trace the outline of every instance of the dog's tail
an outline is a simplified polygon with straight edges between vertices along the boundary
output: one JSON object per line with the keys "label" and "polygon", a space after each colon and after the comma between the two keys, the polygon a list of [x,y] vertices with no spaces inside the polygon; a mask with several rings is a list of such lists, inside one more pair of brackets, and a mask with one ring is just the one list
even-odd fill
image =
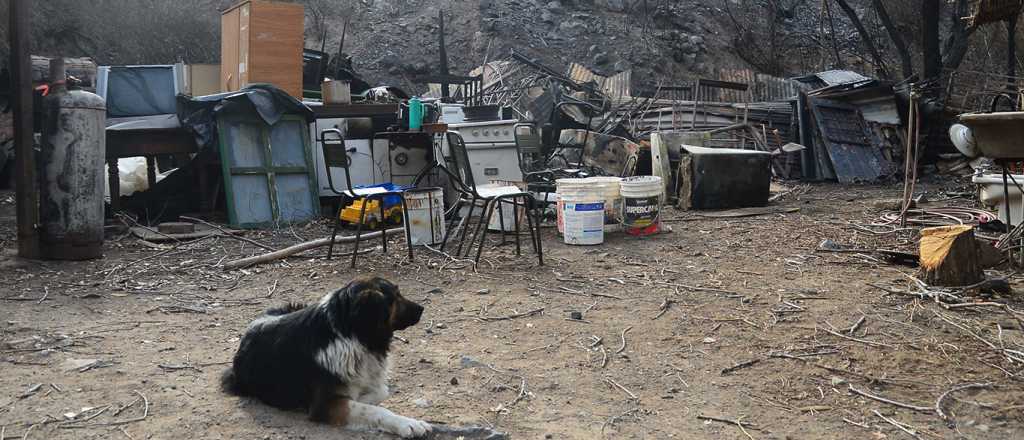
{"label": "dog's tail", "polygon": [[304,309],[308,305],[299,303],[288,303],[279,307],[269,309],[264,313],[269,316],[278,316],[285,315]]}
{"label": "dog's tail", "polygon": [[241,396],[242,392],[234,372],[233,367],[230,367],[222,373],[221,380],[221,387],[222,391],[230,395]]}

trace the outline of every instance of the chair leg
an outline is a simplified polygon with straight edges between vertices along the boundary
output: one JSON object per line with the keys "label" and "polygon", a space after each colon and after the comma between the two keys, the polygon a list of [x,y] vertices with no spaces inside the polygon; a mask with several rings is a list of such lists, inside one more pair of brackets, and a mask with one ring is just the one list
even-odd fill
{"label": "chair leg", "polygon": [[[493,213],[493,205],[494,199],[480,199],[484,201],[484,205],[477,226],[474,230],[472,237],[469,242],[469,248],[467,249],[466,256],[468,257],[472,250],[472,246],[480,235],[481,229],[487,231],[487,225],[489,222]],[[483,233],[486,235],[486,232]]]}
{"label": "chair leg", "polygon": [[342,202],[339,200],[338,204],[335,211],[336,213],[334,220],[334,225],[332,230],[331,239],[329,246],[327,257],[328,261],[332,258],[333,254],[333,250],[337,234],[341,226],[341,218],[340,220]]}
{"label": "chair leg", "polygon": [[364,202],[361,207],[360,212],[359,221],[357,225],[355,240],[351,263],[351,268],[356,268],[356,261],[358,256],[359,250],[359,246],[361,238],[362,227],[365,220],[366,207],[369,201],[368,199],[364,199]]}
{"label": "chair leg", "polygon": [[459,245],[455,254],[455,256],[459,256],[462,254],[462,250],[465,243],[466,236],[471,224],[472,215],[475,209],[476,203],[478,199],[474,196],[472,196],[469,205],[469,210],[465,219],[462,223],[463,223],[462,229],[460,232],[460,238]]}
{"label": "chair leg", "polygon": [[[410,262],[414,260],[413,247],[411,233],[411,226],[409,221],[406,221],[408,214],[408,209],[404,194],[400,197],[403,213],[402,223],[403,223],[408,251],[408,255]],[[431,198],[428,203],[431,227],[433,227],[433,199]],[[431,230],[431,239],[433,239],[433,230]]]}
{"label": "chair leg", "polygon": [[[503,209],[506,202],[499,197],[495,202],[495,208],[498,212],[499,222],[499,227],[501,235],[501,243],[502,245],[506,243],[506,233],[504,227],[505,225],[504,220]],[[489,221],[487,226],[489,229]]]}
{"label": "chair leg", "polygon": [[528,205],[526,215],[530,232],[531,242],[533,245],[534,251],[538,254],[539,265],[543,266],[543,256],[540,233],[540,228],[541,216],[540,211],[536,206],[536,201],[531,197],[526,200]]}
{"label": "chair leg", "polygon": [[[478,264],[482,254],[482,251],[486,243],[486,237],[489,229],[485,226],[490,223],[493,213],[493,209],[489,210],[485,210],[487,214],[485,219],[481,223],[484,227],[482,232],[480,241],[475,259],[475,264]],[[495,199],[488,204],[492,206],[497,206],[500,199]],[[475,240],[475,234],[474,236],[474,242]]]}
{"label": "chair leg", "polygon": [[462,200],[460,196],[460,199],[456,202],[452,212],[453,212],[452,218],[448,222],[448,226],[445,231],[441,244],[440,251],[443,252],[450,237],[451,232],[454,227],[456,218],[462,206]]}
{"label": "chair leg", "polygon": [[521,255],[520,233],[519,216],[519,207],[518,198],[513,198],[512,202],[513,208],[513,217],[515,236],[516,254],[517,256]]}
{"label": "chair leg", "polygon": [[380,226],[380,230],[382,235],[382,250],[384,254],[388,252],[387,246],[388,242],[386,235],[387,226],[386,222],[385,209],[385,202],[384,197],[378,198],[379,204],[379,218],[378,222]]}

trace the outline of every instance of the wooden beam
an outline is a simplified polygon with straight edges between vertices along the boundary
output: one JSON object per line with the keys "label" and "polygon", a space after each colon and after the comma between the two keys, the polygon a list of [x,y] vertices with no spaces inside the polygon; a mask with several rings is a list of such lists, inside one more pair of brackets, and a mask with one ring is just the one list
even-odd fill
{"label": "wooden beam", "polygon": [[32,68],[30,54],[30,12],[31,0],[9,0],[9,44],[11,49],[12,97],[12,104],[14,123],[16,190],[17,203],[18,247],[19,256],[26,258],[40,258],[40,248],[37,226],[39,222],[39,200],[34,151]]}

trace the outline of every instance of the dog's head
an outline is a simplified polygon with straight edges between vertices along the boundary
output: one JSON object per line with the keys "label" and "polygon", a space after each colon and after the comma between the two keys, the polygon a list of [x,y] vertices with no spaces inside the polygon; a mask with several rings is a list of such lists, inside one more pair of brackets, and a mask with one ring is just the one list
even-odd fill
{"label": "dog's head", "polygon": [[336,329],[344,335],[356,338],[371,350],[387,350],[394,332],[408,328],[418,323],[424,310],[422,306],[403,297],[397,285],[379,277],[358,278],[350,282],[347,286],[331,295],[331,299],[325,303]]}

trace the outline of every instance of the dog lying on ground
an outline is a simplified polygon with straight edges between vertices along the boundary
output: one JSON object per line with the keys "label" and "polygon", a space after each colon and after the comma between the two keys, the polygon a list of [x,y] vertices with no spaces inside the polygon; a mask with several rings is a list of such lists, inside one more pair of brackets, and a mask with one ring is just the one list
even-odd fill
{"label": "dog lying on ground", "polygon": [[400,416],[377,405],[389,396],[386,382],[389,368],[388,354],[393,333],[417,324],[423,312],[423,307],[404,298],[395,285],[381,278],[361,278],[352,281],[344,288],[328,294],[315,305],[293,304],[270,310],[252,322],[242,338],[232,366],[222,377],[222,389],[230,394],[256,398],[269,405],[282,409],[306,409],[312,421],[342,426],[380,429],[406,438],[422,436],[431,430],[429,423]]}

